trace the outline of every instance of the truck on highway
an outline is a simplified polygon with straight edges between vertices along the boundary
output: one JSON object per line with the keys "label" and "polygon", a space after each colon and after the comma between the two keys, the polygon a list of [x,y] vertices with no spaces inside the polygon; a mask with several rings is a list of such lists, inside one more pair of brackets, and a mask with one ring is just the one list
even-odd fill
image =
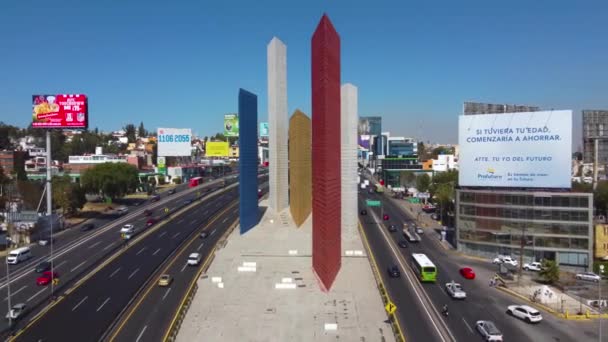
{"label": "truck on highway", "polygon": [[421,237],[417,234],[414,228],[408,227],[408,225],[406,224],[404,224],[403,233],[406,239],[410,242],[419,242],[421,241]]}

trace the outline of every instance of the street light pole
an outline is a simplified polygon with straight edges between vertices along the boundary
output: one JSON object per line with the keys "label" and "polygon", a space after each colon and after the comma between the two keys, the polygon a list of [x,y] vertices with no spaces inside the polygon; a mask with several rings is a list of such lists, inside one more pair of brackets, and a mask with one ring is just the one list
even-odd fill
{"label": "street light pole", "polygon": [[525,225],[522,230],[522,232],[520,244],[520,253],[519,262],[518,281],[518,288],[520,285],[523,268],[523,256],[525,243],[525,239],[526,227]]}
{"label": "street light pole", "polygon": [[600,279],[598,282],[598,307],[599,313],[598,317],[599,329],[599,341],[601,342],[602,340],[602,307],[601,286],[601,279],[604,272],[604,265],[600,265],[599,267]]}
{"label": "street light pole", "polygon": [[[11,307],[11,296],[10,283],[11,285],[10,276],[10,270],[8,262],[6,262],[7,280],[7,290],[8,294],[7,298],[8,310],[9,315],[8,316],[8,324],[10,328],[12,325],[12,318],[10,313]],[[10,214],[12,203],[12,197],[11,199],[12,192],[10,188],[9,187],[8,193],[8,197],[9,203],[8,208],[7,223],[10,227],[11,219],[11,214]],[[12,244],[12,237],[11,237],[7,255],[7,258],[10,253],[10,247]],[[7,233],[9,232],[8,225],[7,227]]]}

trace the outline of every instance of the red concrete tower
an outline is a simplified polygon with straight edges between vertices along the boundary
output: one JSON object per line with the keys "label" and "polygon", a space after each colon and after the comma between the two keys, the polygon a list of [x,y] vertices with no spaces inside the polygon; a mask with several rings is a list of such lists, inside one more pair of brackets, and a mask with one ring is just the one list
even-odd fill
{"label": "red concrete tower", "polygon": [[313,269],[321,284],[322,290],[329,291],[336,277],[341,266],[341,132],[340,126],[341,116],[340,61],[340,38],[327,15],[323,15],[312,37],[312,58],[311,62],[312,86],[312,171],[313,249],[312,253]]}

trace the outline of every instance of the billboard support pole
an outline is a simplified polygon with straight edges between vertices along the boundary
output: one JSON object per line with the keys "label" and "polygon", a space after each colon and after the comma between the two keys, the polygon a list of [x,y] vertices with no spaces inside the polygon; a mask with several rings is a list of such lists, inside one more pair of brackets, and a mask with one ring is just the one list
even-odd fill
{"label": "billboard support pole", "polygon": [[598,155],[599,143],[598,138],[594,138],[594,144],[593,173],[593,190],[596,190],[597,186],[598,178]]}
{"label": "billboard support pole", "polygon": [[47,130],[46,133],[46,189],[47,209],[46,211],[49,218],[50,226],[50,248],[51,278],[51,299],[53,298],[54,292],[54,283],[55,279],[54,274],[53,247],[53,228],[52,205],[52,183],[51,160],[52,156],[51,151],[51,130]]}

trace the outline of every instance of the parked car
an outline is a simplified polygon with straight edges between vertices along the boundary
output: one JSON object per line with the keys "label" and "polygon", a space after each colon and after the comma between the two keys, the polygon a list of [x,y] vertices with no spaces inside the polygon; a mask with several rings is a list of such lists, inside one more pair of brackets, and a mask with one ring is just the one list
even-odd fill
{"label": "parked car", "polygon": [[173,279],[169,274],[164,274],[162,275],[161,275],[158,282],[158,286],[163,287],[169,286],[171,283]]}
{"label": "parked car", "polygon": [[403,248],[407,248],[408,246],[407,242],[404,240],[400,240],[398,243],[399,247]]}
{"label": "parked car", "polygon": [[24,313],[27,307],[25,303],[19,303],[12,306],[12,307],[6,315],[6,319],[10,319],[15,320],[22,316]]}
{"label": "parked car", "polygon": [[447,283],[445,284],[446,292],[454,299],[465,299],[466,297],[466,293],[462,288],[461,284],[457,283],[453,282]]}
{"label": "parked car", "polygon": [[42,261],[44,262],[40,262],[35,268],[35,272],[38,273],[42,273],[46,271],[49,271],[51,267],[51,263],[48,261]]}
{"label": "parked car", "polygon": [[423,231],[422,227],[416,227],[415,231],[416,231],[417,234],[424,234],[424,229]]}
{"label": "parked car", "polygon": [[435,211],[436,209],[437,208],[433,205],[429,204],[422,206],[422,210],[426,213],[431,213]]}
{"label": "parked car", "polygon": [[575,278],[579,280],[584,280],[588,281],[599,282],[601,279],[602,278],[598,275],[592,272],[583,272],[575,275]]}
{"label": "parked car", "polygon": [[398,230],[396,225],[392,224],[388,227],[389,232],[397,232],[397,230]]}
{"label": "parked car", "polygon": [[392,265],[387,268],[388,273],[391,278],[396,278],[400,277],[400,273],[399,269],[396,265]]}
{"label": "parked car", "polygon": [[525,305],[512,305],[507,307],[507,313],[515,317],[523,320],[529,323],[537,323],[542,321],[542,316],[538,310],[529,306]]}
{"label": "parked car", "polygon": [[499,255],[499,256],[493,259],[493,263],[496,264],[503,264],[501,263],[507,264],[513,266],[518,266],[518,262],[510,256]]}
{"label": "parked car", "polygon": [[469,280],[475,279],[475,273],[473,269],[469,267],[465,267],[460,269],[460,274],[466,279],[471,279]]}
{"label": "parked car", "polygon": [[523,265],[523,269],[527,271],[534,271],[538,272],[541,271],[542,267],[542,264],[539,262],[533,262],[531,263],[526,263]]}
{"label": "parked car", "polygon": [[503,336],[494,323],[490,321],[481,320],[476,322],[476,328],[478,331],[486,341],[503,341]]}
{"label": "parked car", "polygon": [[95,225],[92,223],[86,223],[81,226],[80,231],[84,232],[87,231],[91,230],[95,228]]}
{"label": "parked car", "polygon": [[42,276],[38,277],[37,280],[37,285],[42,286],[47,285],[54,279],[59,277],[59,274],[58,276],[57,272],[46,271],[42,273]]}

